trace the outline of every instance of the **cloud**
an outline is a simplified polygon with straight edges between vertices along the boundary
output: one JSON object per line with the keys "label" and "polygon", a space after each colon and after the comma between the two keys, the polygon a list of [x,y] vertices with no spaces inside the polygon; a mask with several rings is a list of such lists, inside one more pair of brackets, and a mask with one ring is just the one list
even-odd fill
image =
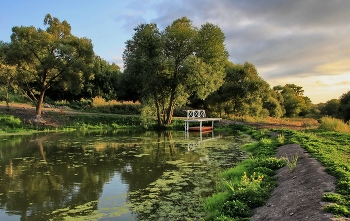
{"label": "cloud", "polygon": [[[238,0],[222,0],[218,1],[206,0],[193,0],[189,1],[181,0],[166,1],[156,0],[150,0],[141,5],[148,10],[148,15],[152,15],[148,22],[155,22],[161,30],[177,19],[185,16],[192,20],[194,26],[198,27],[207,22],[218,25],[226,35],[225,43],[230,55],[230,60],[235,63],[243,63],[247,61],[255,65],[261,76],[270,83],[277,82],[283,85],[287,83],[299,83],[315,91],[314,96],[321,92],[312,86],[318,85],[324,89],[327,84],[327,76],[338,75],[343,77],[350,69],[350,27],[348,23],[350,19],[350,0],[307,0],[271,0],[267,1],[255,0],[246,1]],[[143,10],[138,6],[134,6],[134,10]],[[320,76],[326,77],[319,81],[315,80]],[[308,80],[313,84],[307,84]]]}

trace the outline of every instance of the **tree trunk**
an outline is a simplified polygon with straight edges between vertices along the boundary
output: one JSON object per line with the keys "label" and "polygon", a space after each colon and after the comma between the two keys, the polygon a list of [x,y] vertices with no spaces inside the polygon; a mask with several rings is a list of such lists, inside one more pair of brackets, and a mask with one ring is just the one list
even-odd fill
{"label": "tree trunk", "polygon": [[10,109],[9,104],[9,91],[8,93],[9,90],[7,86],[6,89],[6,95],[4,96],[6,96],[5,100],[6,98],[6,103],[7,111],[11,110]]}
{"label": "tree trunk", "polygon": [[172,120],[172,118],[174,110],[174,97],[172,94],[170,100],[169,105],[167,111],[167,118],[165,124],[167,126],[169,126],[171,124]]}
{"label": "tree trunk", "polygon": [[162,125],[162,121],[160,111],[159,102],[157,98],[156,94],[154,94],[154,100],[156,108],[157,115],[158,125],[160,128]]}
{"label": "tree trunk", "polygon": [[8,78],[6,88],[6,96],[5,94],[6,103],[7,111],[11,110],[10,109],[9,104],[9,89],[11,82],[11,78]]}
{"label": "tree trunk", "polygon": [[45,91],[43,89],[40,93],[40,96],[37,102],[36,109],[36,115],[40,117],[42,112],[42,106],[44,98]]}

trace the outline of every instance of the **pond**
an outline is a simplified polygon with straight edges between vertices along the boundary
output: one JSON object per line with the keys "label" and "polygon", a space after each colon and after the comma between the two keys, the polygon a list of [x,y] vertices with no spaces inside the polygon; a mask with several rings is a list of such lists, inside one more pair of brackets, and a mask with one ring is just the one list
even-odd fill
{"label": "pond", "polygon": [[252,141],[248,135],[238,135],[213,132],[200,134],[196,133],[174,132],[134,131],[104,131],[90,132],[48,133],[43,134],[4,136],[0,136],[0,220],[103,220],[185,220],[197,220],[204,216],[201,205],[202,200],[211,194],[215,188],[215,182],[218,178],[217,174],[223,169],[232,167],[246,157],[245,153],[240,150],[240,145]]}

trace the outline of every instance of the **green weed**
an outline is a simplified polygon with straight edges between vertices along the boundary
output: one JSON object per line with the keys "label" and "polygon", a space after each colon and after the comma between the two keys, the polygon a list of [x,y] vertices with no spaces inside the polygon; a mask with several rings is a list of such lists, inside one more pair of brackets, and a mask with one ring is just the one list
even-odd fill
{"label": "green weed", "polygon": [[289,159],[288,157],[289,156],[287,156],[281,159],[285,160],[290,172],[294,171],[296,169],[297,163],[299,156],[298,154],[294,154],[296,155],[292,155]]}

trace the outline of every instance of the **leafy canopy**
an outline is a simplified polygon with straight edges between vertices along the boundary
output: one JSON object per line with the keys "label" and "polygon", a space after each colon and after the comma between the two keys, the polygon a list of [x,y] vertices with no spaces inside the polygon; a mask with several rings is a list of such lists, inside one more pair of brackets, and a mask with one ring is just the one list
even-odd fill
{"label": "leafy canopy", "polygon": [[205,98],[211,93],[219,88],[223,82],[225,74],[224,68],[227,62],[228,55],[224,44],[225,36],[218,26],[208,23],[202,25],[200,29],[193,26],[192,21],[185,17],[174,21],[170,26],[166,27],[164,31],[160,31],[156,24],[141,24],[134,29],[135,33],[132,38],[126,42],[126,48],[123,55],[125,67],[125,74],[129,79],[133,79],[141,96],[142,103],[153,107],[146,110],[155,110],[160,128],[170,124],[175,106],[180,106],[186,103],[191,95],[194,95],[201,99]]}
{"label": "leafy canopy", "polygon": [[71,27],[67,21],[60,22],[58,18],[52,17],[48,13],[44,20],[44,25],[47,26],[46,30],[38,29],[32,26],[28,27],[13,27],[11,37],[10,52],[8,57],[10,62],[17,65],[21,76],[19,79],[20,86],[25,89],[27,93],[31,95],[33,99],[37,101],[36,109],[37,115],[41,116],[41,108],[44,98],[45,92],[51,87],[59,83],[66,82],[67,89],[80,89],[85,75],[90,75],[90,65],[94,54],[91,40],[77,37],[71,34]]}

